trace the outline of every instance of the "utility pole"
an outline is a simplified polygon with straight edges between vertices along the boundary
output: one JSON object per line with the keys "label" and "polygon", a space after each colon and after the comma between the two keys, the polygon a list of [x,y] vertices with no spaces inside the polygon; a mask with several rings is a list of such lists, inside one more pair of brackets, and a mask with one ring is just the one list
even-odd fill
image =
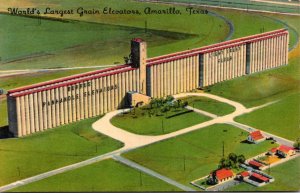
{"label": "utility pole", "polygon": [[223,144],[223,159],[224,157],[225,152],[224,147],[224,141],[222,142]]}
{"label": "utility pole", "polygon": [[142,172],[140,170],[140,176],[139,174],[140,178],[140,186],[142,186],[143,185],[142,180]]}
{"label": "utility pole", "polygon": [[145,33],[147,33],[147,20],[145,20]]}
{"label": "utility pole", "polygon": [[38,24],[40,27],[41,23],[41,17],[39,13],[38,15]]}
{"label": "utility pole", "polygon": [[19,178],[20,176],[20,169],[21,168],[17,167],[18,173]]}
{"label": "utility pole", "polygon": [[186,159],[184,155],[183,161],[184,165],[183,163],[184,167],[184,172],[186,169]]}

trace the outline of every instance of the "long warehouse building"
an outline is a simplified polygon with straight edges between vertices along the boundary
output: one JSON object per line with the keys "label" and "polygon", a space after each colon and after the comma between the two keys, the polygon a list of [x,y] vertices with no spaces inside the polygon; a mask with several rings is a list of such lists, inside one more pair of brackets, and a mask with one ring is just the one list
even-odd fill
{"label": "long warehouse building", "polygon": [[197,88],[202,88],[223,81],[288,64],[288,51],[289,33],[285,28],[277,30],[241,38],[190,50],[183,51],[148,59],[147,58],[147,47],[146,42],[141,39],[136,38],[131,41],[131,63],[114,67],[66,77],[11,90],[7,94],[8,108],[9,130],[13,133],[15,137],[19,137],[38,132],[80,120],[103,114],[126,106],[127,93],[132,91],[155,98],[190,91]]}

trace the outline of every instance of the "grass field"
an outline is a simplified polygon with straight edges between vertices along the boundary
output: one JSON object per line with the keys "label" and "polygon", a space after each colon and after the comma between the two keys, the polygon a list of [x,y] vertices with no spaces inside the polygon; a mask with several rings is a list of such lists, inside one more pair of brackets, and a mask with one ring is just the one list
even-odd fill
{"label": "grass field", "polygon": [[114,191],[129,191],[127,192],[136,191],[179,191],[181,190],[160,180],[151,176],[147,175],[113,160],[109,159],[87,166],[71,171],[61,174],[27,185],[11,190],[13,192],[70,192],[91,192],[95,191],[99,192]]}
{"label": "grass field", "polygon": [[237,121],[254,127],[271,133],[294,141],[300,136],[300,127],[299,129],[300,121],[300,102],[299,97],[300,99],[300,93],[297,93],[286,97],[276,103],[266,107],[236,118],[235,120]]}
{"label": "grass field", "polygon": [[244,183],[238,185],[225,190],[226,191],[250,191],[254,192],[261,191],[293,191],[298,192],[300,189],[300,181],[296,179],[298,179],[300,175],[300,159],[299,157],[272,168],[271,167],[271,171],[270,175],[274,177],[275,181],[265,186],[261,187],[257,187]]}
{"label": "grass field", "polygon": [[22,179],[64,166],[84,160],[122,147],[121,143],[99,133],[91,129],[92,123],[99,119],[99,117],[85,120],[45,131],[45,132],[34,134],[30,136],[22,138],[0,139],[0,164],[1,168],[0,173],[0,186]]}
{"label": "grass field", "polygon": [[149,30],[146,34],[143,28],[130,27],[113,25],[96,23],[69,21],[65,22],[50,20],[41,20],[41,24],[38,23],[38,19],[6,15],[0,15],[0,22],[8,27],[0,30],[0,40],[3,44],[0,50],[1,61],[0,69],[15,69],[54,68],[78,66],[91,66],[107,64],[124,64],[123,57],[128,55],[130,47],[130,39],[137,37],[147,39],[149,48],[163,44],[168,44],[185,39],[195,38],[198,35],[184,33],[180,33],[160,30]]}
{"label": "grass field", "polygon": [[7,101],[3,99],[1,100],[0,98],[0,118],[1,116],[0,121],[0,127],[4,126],[8,124],[7,121]]}
{"label": "grass field", "polygon": [[222,144],[224,140],[225,156],[231,152],[238,154],[243,154],[248,158],[268,150],[270,148],[276,146],[276,144],[271,144],[269,140],[256,145],[241,142],[247,138],[247,133],[233,126],[222,124],[212,125],[212,126],[167,140],[126,153],[124,156],[142,165],[150,168],[158,172],[186,185],[191,181],[209,174],[212,170],[217,168],[219,160],[222,158]]}
{"label": "grass field", "polygon": [[[228,26],[220,19],[206,14],[192,15],[187,14],[184,10],[184,8],[177,8],[185,12],[181,15],[121,15],[88,15],[81,17],[77,14],[66,16],[63,19],[73,19],[81,21],[65,22],[46,20],[42,19],[40,26],[38,23],[39,19],[19,17],[7,15],[1,15],[0,19],[1,23],[5,23],[8,27],[0,31],[1,40],[4,44],[3,48],[0,52],[3,60],[0,69],[38,68],[49,67],[102,65],[101,64],[123,63],[123,57],[129,55],[130,41],[133,37],[140,37],[146,40],[148,44],[148,56],[150,57],[178,50],[183,50],[182,47],[188,48],[197,47],[215,42],[222,41],[228,33]],[[84,8],[104,7],[108,6],[114,9],[136,9],[142,12],[146,4],[128,1],[114,1],[109,2],[101,1],[92,1],[84,4]],[[79,1],[63,1],[51,3],[52,8],[77,8],[83,4]],[[165,9],[170,6],[150,5],[154,9]],[[35,5],[43,7],[45,5],[40,1],[30,1]],[[145,20],[148,27],[147,33],[145,33]],[[7,31],[14,32],[7,37]],[[36,41],[31,41],[33,33]],[[199,28],[198,25],[205,25],[205,28]],[[9,5],[9,2],[5,2],[3,6]]]}
{"label": "grass field", "polygon": [[183,99],[181,100],[188,101],[189,106],[202,110],[206,111],[213,114],[221,116],[224,115],[234,112],[235,108],[235,107],[232,106],[225,103],[220,102],[206,97],[196,97],[192,96],[194,97],[181,98]]}
{"label": "grass field", "polygon": [[[154,115],[149,118],[148,113],[140,108],[137,108],[135,114],[136,118],[133,118],[133,115],[130,113],[117,115],[111,119],[111,123],[115,126],[126,130],[133,133],[145,135],[160,135],[172,132],[194,125],[210,120],[210,118],[193,112],[188,113],[179,115],[171,118],[165,118],[168,116],[179,113],[180,112],[169,112],[166,114],[159,116]],[[187,111],[183,110],[182,112]]]}

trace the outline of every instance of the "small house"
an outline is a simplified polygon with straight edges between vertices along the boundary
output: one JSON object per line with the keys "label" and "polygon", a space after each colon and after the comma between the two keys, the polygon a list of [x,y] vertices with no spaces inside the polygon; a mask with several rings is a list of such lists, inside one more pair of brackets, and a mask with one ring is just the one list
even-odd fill
{"label": "small house", "polygon": [[210,181],[214,182],[218,184],[219,183],[225,182],[234,178],[235,176],[235,175],[232,170],[224,168],[222,169],[220,169],[210,174],[209,178],[209,182]]}
{"label": "small house", "polygon": [[271,149],[267,152],[268,154],[269,155],[275,155],[277,152],[277,148],[275,147]]}
{"label": "small house", "polygon": [[252,168],[257,169],[261,169],[264,165],[254,160],[252,160],[248,162],[248,166],[249,164]]}
{"label": "small house", "polygon": [[252,132],[248,135],[247,140],[248,141],[251,143],[255,143],[256,144],[264,140],[265,140],[265,138],[262,134],[261,131],[257,130],[257,131]]}
{"label": "small house", "polygon": [[291,156],[295,155],[296,153],[295,149],[292,147],[287,146],[285,145],[281,145],[277,150],[277,154],[285,158]]}

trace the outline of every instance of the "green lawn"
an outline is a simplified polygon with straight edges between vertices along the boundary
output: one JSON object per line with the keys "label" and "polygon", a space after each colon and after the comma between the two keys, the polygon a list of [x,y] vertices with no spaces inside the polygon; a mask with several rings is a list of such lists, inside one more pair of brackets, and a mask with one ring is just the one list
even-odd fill
{"label": "green lawn", "polygon": [[271,133],[294,141],[300,136],[300,127],[299,129],[300,121],[300,93],[297,93],[284,98],[276,103],[261,109],[257,110],[245,115],[236,118],[235,120],[237,121],[254,127]]}
{"label": "green lawn", "polygon": [[158,179],[138,171],[113,160],[109,159],[87,166],[81,168],[57,175],[48,178],[40,181],[36,182],[11,190],[12,192],[16,191],[17,192],[89,192],[98,191],[96,192],[125,191],[181,191],[178,188],[168,184]]}
{"label": "green lawn", "polygon": [[231,113],[235,111],[235,107],[232,106],[225,103],[220,102],[206,97],[202,97],[192,96],[193,97],[181,98],[185,101],[188,101],[189,106],[191,106],[198,109],[206,111],[210,113],[215,114],[220,116],[225,115]]}
{"label": "green lawn", "polygon": [[1,116],[0,121],[0,127],[4,126],[8,124],[7,121],[7,101],[3,99],[0,99],[0,118]]}
{"label": "green lawn", "polygon": [[298,180],[300,175],[300,159],[299,157],[279,165],[275,167],[271,168],[271,173],[270,173],[275,179],[275,181],[269,184],[262,187],[256,187],[246,183],[242,183],[238,185],[225,190],[226,191],[250,191],[254,192],[261,191],[293,191],[298,192],[300,189],[300,181]]}
{"label": "green lawn", "polygon": [[0,70],[12,69],[53,68],[80,66],[89,66],[124,63],[123,57],[128,55],[130,47],[130,40],[135,37],[140,37],[147,40],[149,48],[174,42],[195,38],[199,35],[194,34],[174,32],[161,30],[153,30],[149,29],[146,34],[144,28],[131,27],[79,21],[69,21],[65,22],[50,20],[41,20],[40,26],[37,19],[7,15],[0,15],[0,22],[7,27],[0,30],[0,40],[3,46],[0,49],[1,63]]}
{"label": "green lawn", "polygon": [[160,135],[172,132],[210,120],[210,118],[193,112],[189,112],[185,114],[183,114],[170,118],[165,117],[182,112],[188,111],[186,110],[179,110],[175,112],[172,110],[166,114],[161,114],[160,116],[152,115],[150,118],[147,112],[149,110],[144,110],[141,108],[136,108],[135,116],[131,113],[121,114],[116,116],[111,119],[111,123],[115,126],[126,130],[133,133],[145,135]]}
{"label": "green lawn", "polygon": [[37,133],[27,137],[22,138],[0,139],[0,163],[1,167],[0,174],[0,186],[22,179],[64,166],[81,161],[85,160],[92,157],[109,152],[122,147],[121,143],[98,133],[91,128],[92,123],[99,119],[99,117],[85,120],[53,129],[51,129],[41,133]]}
{"label": "green lawn", "polygon": [[189,133],[164,141],[126,153],[124,156],[142,165],[152,169],[177,181],[188,185],[190,181],[191,181],[209,174],[213,170],[217,168],[219,160],[222,158],[222,144],[224,140],[225,156],[232,152],[238,154],[243,154],[248,158],[254,156],[267,150],[272,147],[277,146],[276,144],[271,144],[269,140],[258,144],[241,143],[247,138],[247,132],[244,131],[230,125],[222,124],[216,124],[200,130]]}

